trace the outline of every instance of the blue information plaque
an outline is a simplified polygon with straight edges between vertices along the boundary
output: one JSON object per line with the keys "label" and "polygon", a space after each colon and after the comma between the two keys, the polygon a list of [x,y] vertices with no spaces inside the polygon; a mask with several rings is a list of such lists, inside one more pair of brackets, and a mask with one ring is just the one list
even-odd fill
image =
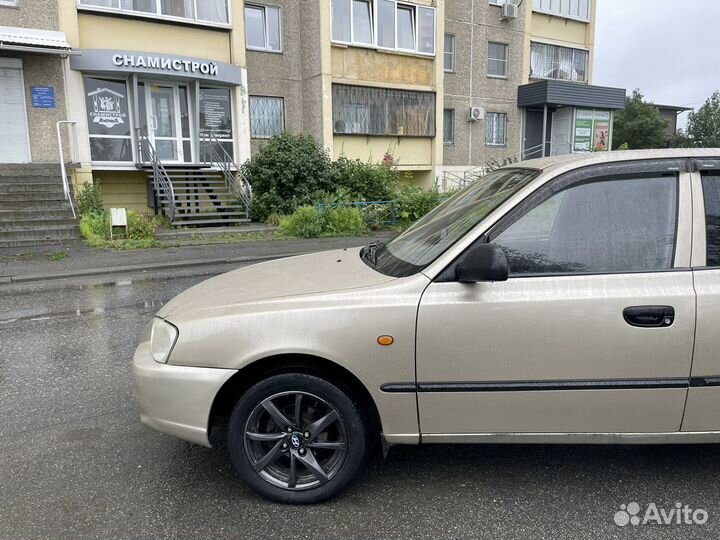
{"label": "blue information plaque", "polygon": [[54,87],[38,86],[31,86],[32,106],[34,108],[52,109],[56,108],[55,92]]}

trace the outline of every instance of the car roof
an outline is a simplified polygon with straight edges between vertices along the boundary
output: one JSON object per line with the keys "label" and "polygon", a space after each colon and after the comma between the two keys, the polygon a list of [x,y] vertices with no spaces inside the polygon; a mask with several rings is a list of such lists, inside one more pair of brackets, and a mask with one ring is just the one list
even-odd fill
{"label": "car roof", "polygon": [[653,159],[712,158],[720,158],[720,148],[704,148],[700,149],[674,148],[672,149],[632,150],[605,152],[591,152],[547,157],[523,161],[506,166],[508,168],[519,167],[536,169],[548,172],[560,167],[574,168],[588,165],[614,162]]}

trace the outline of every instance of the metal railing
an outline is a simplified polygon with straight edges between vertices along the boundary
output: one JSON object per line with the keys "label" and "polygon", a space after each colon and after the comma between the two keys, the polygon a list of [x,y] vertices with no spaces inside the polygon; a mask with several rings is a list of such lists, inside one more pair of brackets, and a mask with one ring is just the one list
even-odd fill
{"label": "metal railing", "polygon": [[77,151],[77,134],[75,128],[76,122],[74,121],[65,120],[56,122],[56,129],[58,144],[62,180],[65,199],[69,202],[72,212],[73,218],[77,218],[76,210],[72,198],[72,193],[68,179],[63,147],[62,132],[62,126],[66,126],[70,128],[73,138],[71,144],[72,160],[73,162],[77,161],[75,154]]}
{"label": "metal railing", "polygon": [[142,164],[149,164],[152,166],[153,178],[153,188],[157,198],[159,207],[163,207],[162,198],[166,201],[168,209],[169,218],[172,223],[174,220],[177,207],[175,194],[172,182],[165,168],[159,158],[155,149],[143,128],[136,128],[138,147],[138,158]]}
{"label": "metal railing", "polygon": [[202,151],[203,162],[220,170],[223,175],[227,189],[237,197],[245,207],[246,212],[248,219],[250,215],[252,200],[252,188],[240,169],[223,145],[214,135],[208,135],[201,138],[200,142]]}
{"label": "metal railing", "polygon": [[442,190],[446,191],[450,188],[463,188],[474,182],[481,177],[501,167],[527,160],[541,157],[544,145],[550,147],[551,155],[553,149],[558,149],[562,152],[556,155],[570,154],[572,149],[569,143],[563,144],[559,144],[548,141],[545,145],[541,144],[528,148],[499,160],[493,159],[489,160],[485,164],[465,170],[461,173],[448,171],[443,171],[442,182]]}

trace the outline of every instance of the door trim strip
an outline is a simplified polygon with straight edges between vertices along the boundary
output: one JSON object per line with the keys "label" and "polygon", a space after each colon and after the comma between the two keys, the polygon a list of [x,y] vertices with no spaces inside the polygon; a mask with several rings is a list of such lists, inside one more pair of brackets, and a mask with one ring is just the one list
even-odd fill
{"label": "door trim strip", "polygon": [[570,390],[644,389],[686,388],[690,386],[720,386],[720,377],[707,377],[689,380],[685,378],[640,379],[577,380],[507,381],[483,382],[422,382],[417,384],[411,383],[388,383],[381,385],[380,390],[389,393],[399,393],[418,392],[422,393],[475,392],[541,391]]}

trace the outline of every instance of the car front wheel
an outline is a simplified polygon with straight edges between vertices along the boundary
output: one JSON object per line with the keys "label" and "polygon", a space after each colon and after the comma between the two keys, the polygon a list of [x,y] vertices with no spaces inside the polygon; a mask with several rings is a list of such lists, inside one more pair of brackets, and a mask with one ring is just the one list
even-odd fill
{"label": "car front wheel", "polygon": [[336,386],[321,378],[305,374],[289,373],[272,376],[257,383],[244,394],[235,406],[229,422],[228,443],[232,461],[241,478],[261,495],[278,502],[298,504],[317,503],[335,496],[349,485],[363,464],[366,453],[366,426],[353,400]]}

